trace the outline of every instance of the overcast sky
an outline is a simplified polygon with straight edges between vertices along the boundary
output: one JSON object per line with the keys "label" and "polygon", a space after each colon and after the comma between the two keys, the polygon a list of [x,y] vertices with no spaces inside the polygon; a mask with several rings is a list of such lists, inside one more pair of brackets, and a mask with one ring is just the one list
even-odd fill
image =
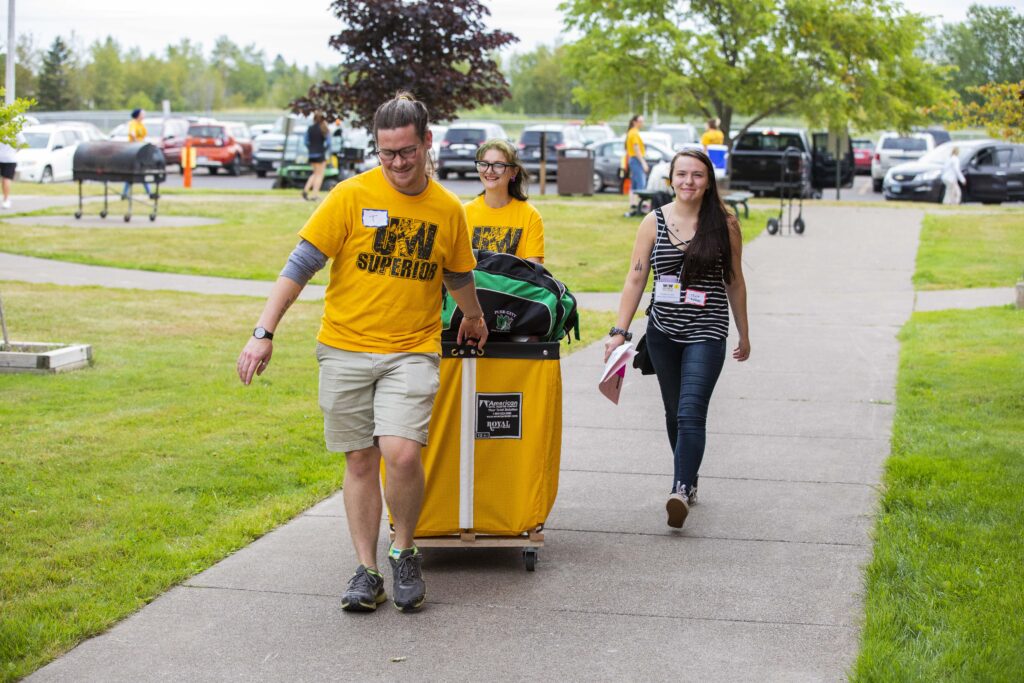
{"label": "overcast sky", "polygon": [[[94,41],[111,35],[124,47],[139,47],[145,53],[162,54],[166,46],[186,37],[202,45],[208,55],[218,35],[227,35],[238,45],[257,44],[270,60],[279,53],[288,61],[305,65],[334,63],[338,55],[327,46],[328,37],[337,30],[337,23],[327,12],[329,0],[295,0],[289,4],[275,0],[170,0],[135,2],[131,0],[16,0],[15,18],[18,34],[32,34],[36,48],[47,48],[57,35],[67,38],[74,31],[78,48],[84,48]],[[512,50],[527,51],[540,44],[552,44],[559,36],[563,26],[557,0],[488,0],[492,12],[491,25],[519,36],[520,40]],[[964,20],[969,2],[965,0],[902,0],[906,9],[953,22]],[[1009,6],[1024,12],[1024,0],[970,0],[979,4]],[[0,42],[6,43],[8,0],[0,0]]]}

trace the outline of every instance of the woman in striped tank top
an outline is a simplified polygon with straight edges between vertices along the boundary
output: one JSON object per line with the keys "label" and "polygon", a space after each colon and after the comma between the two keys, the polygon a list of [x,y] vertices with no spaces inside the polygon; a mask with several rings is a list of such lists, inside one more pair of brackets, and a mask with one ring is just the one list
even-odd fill
{"label": "woman in striped tank top", "polygon": [[648,350],[660,385],[665,411],[667,432],[674,457],[673,484],[666,505],[669,526],[680,528],[696,500],[698,473],[705,449],[706,421],[710,399],[725,359],[730,307],[738,331],[738,344],[731,354],[738,361],[746,361],[750,353],[746,305],[746,289],[741,266],[742,240],[738,220],[728,212],[719,195],[711,161],[702,151],[686,150],[676,154],[670,165],[670,182],[676,198],[646,216],[639,227],[619,307],[617,325],[611,329],[605,351],[605,360],[615,348],[632,338],[627,329],[639,305],[652,269],[654,280],[646,334]]}

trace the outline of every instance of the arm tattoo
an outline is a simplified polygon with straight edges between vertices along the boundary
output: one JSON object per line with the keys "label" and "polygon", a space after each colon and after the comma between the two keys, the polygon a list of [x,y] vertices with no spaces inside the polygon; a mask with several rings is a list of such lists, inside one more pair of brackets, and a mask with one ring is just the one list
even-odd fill
{"label": "arm tattoo", "polygon": [[295,297],[288,297],[284,302],[279,314],[278,320],[283,318],[285,313],[290,307],[292,303],[296,300]]}
{"label": "arm tattoo", "polygon": [[634,272],[641,272],[642,270],[642,261],[638,260],[633,268]]}

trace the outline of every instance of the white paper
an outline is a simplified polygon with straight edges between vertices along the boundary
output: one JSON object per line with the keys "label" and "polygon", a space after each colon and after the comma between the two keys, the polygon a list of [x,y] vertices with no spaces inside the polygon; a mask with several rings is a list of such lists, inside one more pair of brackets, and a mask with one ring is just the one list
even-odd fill
{"label": "white paper", "polygon": [[598,388],[604,396],[617,405],[627,366],[636,354],[632,344],[627,342],[614,349],[605,365]]}

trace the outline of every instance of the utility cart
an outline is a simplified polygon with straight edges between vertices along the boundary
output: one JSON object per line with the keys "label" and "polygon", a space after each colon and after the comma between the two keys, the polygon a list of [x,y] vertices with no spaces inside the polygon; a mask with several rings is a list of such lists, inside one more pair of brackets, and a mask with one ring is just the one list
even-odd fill
{"label": "utility cart", "polygon": [[418,547],[521,547],[526,570],[534,571],[544,539],[543,528],[557,493],[560,460],[562,395],[558,342],[489,342],[482,350],[443,341],[440,384],[431,419],[429,441],[422,454],[426,477],[424,501],[414,539]]}

